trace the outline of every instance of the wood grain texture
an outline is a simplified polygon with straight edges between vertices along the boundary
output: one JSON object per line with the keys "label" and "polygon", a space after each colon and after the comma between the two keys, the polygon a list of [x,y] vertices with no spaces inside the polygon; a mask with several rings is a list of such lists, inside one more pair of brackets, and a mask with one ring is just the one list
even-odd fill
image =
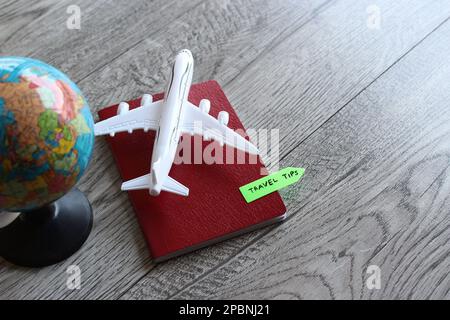
{"label": "wood grain texture", "polygon": [[[19,1],[13,5],[3,7],[7,13],[1,23],[1,27],[6,26],[2,31],[0,54],[5,55],[27,56],[43,60],[58,67],[69,74],[72,80],[77,82],[106,65],[111,61],[146,39],[160,32],[167,26],[175,22],[180,15],[185,14],[192,8],[198,5],[203,0],[192,0],[182,3],[172,0],[134,1],[132,6],[129,1],[96,1],[80,0],[75,3],[69,0],[62,1],[48,1],[29,4],[29,1]],[[67,11],[70,5],[77,5],[80,10],[80,29],[67,29],[67,21],[71,15]]]}
{"label": "wood grain texture", "polygon": [[[441,298],[449,295],[448,263],[448,152],[444,142],[448,135],[448,112],[445,107],[447,77],[448,23],[442,24],[450,15],[448,1],[218,1],[134,1],[132,6],[122,1],[78,2],[83,14],[81,30],[66,30],[66,11],[70,1],[0,2],[0,55],[27,55],[47,61],[64,70],[77,82],[90,101],[93,114],[100,107],[149,92],[161,91],[168,76],[171,55],[183,47],[191,48],[196,59],[195,82],[215,78],[220,82],[246,125],[255,128],[279,128],[281,165],[307,166],[307,174],[303,183],[283,191],[290,221],[277,228],[267,228],[159,265],[152,263],[126,195],[119,191],[120,181],[106,144],[98,138],[90,168],[79,185],[93,203],[96,215],[93,232],[82,250],[61,264],[38,270],[17,268],[0,260],[0,298],[140,298],[309,298]],[[366,266],[373,263],[382,267],[383,290],[368,291],[364,285]],[[72,264],[78,264],[82,271],[82,290],[67,291],[65,269]],[[381,30],[367,28],[367,8],[376,4],[381,10]]]}

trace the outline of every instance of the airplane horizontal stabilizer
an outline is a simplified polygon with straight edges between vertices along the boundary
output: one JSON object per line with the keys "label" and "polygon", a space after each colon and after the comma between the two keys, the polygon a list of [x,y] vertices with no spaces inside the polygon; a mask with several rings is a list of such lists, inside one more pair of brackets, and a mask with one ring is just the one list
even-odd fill
{"label": "airplane horizontal stabilizer", "polygon": [[150,188],[151,179],[150,174],[148,174],[137,178],[130,180],[127,181],[122,184],[121,189],[123,191],[135,190],[148,189]]}
{"label": "airplane horizontal stabilizer", "polygon": [[162,187],[162,190],[184,196],[188,196],[189,194],[189,188],[188,188],[169,176],[168,175]]}

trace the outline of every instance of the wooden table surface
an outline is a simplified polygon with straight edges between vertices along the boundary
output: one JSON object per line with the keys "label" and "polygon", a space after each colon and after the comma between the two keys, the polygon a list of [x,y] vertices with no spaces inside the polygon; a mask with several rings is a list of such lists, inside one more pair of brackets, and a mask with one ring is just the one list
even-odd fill
{"label": "wooden table surface", "polygon": [[[66,72],[80,87],[89,100],[93,115],[101,107],[148,93],[162,92],[168,78],[173,55],[182,48],[190,48],[195,58],[194,83],[215,78],[221,85],[245,125],[252,128],[280,129],[279,167],[298,166],[307,168],[303,181],[282,191],[287,208],[287,220],[281,225],[269,227],[161,264],[152,261],[126,194],[120,191],[120,179],[104,139],[98,138],[90,167],[78,185],[88,196],[95,211],[94,227],[88,240],[80,251],[60,264],[37,270],[16,267],[0,259],[0,299],[80,299],[84,298],[117,299],[253,298],[258,299],[371,299],[450,298],[450,166],[450,0],[224,0],[206,0],[60,1],[0,0],[0,55],[27,56],[43,60]],[[69,265],[78,265],[81,270],[81,290],[69,290],[66,285]],[[378,266],[380,273],[380,290],[368,285],[370,266]],[[76,28],[77,6],[80,10],[80,29]]]}

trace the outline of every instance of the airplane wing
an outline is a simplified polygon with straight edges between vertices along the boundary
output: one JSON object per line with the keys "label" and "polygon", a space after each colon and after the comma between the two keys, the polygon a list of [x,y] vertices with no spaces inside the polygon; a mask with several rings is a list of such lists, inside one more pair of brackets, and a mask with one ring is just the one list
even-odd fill
{"label": "airplane wing", "polygon": [[[185,111],[184,121],[182,127],[182,132],[186,133],[203,135],[206,140],[211,139],[218,141],[221,145],[226,144],[240,150],[253,154],[258,154],[258,150],[256,146],[251,143],[242,136],[231,129],[225,124],[220,122],[220,121],[189,102],[188,102]],[[228,122],[228,119],[224,121]]]}
{"label": "airplane wing", "polygon": [[152,130],[158,130],[160,116],[162,105],[161,99],[160,101],[149,103],[134,109],[128,111],[127,109],[119,114],[103,121],[97,122],[94,126],[94,131],[96,136],[109,134],[113,136],[115,133],[127,131],[131,133],[132,131],[137,129]]}

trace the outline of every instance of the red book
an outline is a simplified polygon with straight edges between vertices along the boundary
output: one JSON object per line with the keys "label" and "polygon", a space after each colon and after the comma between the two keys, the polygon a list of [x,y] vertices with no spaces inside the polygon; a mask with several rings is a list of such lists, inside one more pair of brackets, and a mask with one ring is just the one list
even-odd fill
{"label": "red book", "polygon": [[[238,188],[261,177],[264,167],[259,156],[256,163],[235,164],[174,164],[169,175],[190,189],[188,198],[162,191],[159,196],[153,197],[145,190],[127,192],[153,257],[156,262],[168,259],[273,223],[284,220],[286,209],[278,191],[250,203],[246,202]],[[142,129],[131,133],[118,133],[112,138],[108,136],[106,138],[110,146],[123,182],[149,173],[155,132],[144,133]],[[188,100],[197,106],[203,97],[211,101],[210,114],[215,117],[223,110],[228,112],[230,117],[228,126],[233,129],[245,129],[217,82],[210,81],[191,86]],[[116,115],[118,104],[99,110],[99,119],[103,120]],[[139,107],[140,99],[128,101],[131,109]],[[158,94],[153,96],[155,101],[163,98],[163,94]],[[218,142],[203,141],[203,149],[209,144]],[[191,144],[195,140],[186,134],[182,139],[191,139]]]}

